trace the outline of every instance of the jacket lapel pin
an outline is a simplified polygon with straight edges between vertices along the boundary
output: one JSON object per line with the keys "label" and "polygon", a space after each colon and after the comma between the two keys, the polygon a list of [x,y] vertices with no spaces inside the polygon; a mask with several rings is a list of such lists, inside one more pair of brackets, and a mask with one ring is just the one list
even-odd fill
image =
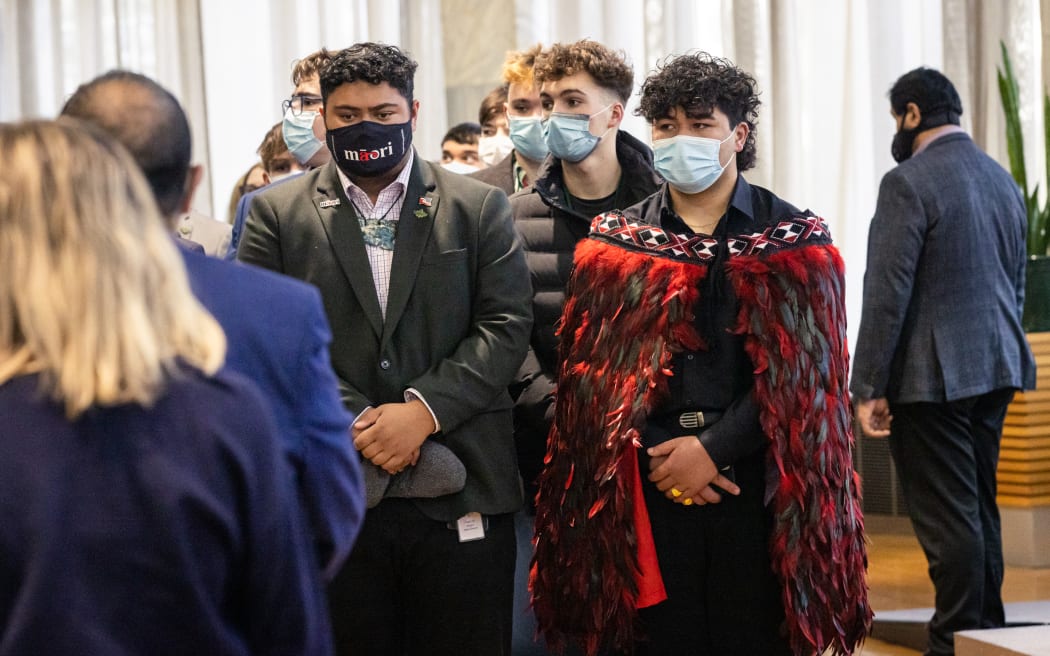
{"label": "jacket lapel pin", "polygon": [[427,217],[427,213],[424,209],[418,209],[414,211],[414,215],[418,218],[422,219]]}
{"label": "jacket lapel pin", "polygon": [[431,207],[432,205],[432,200],[428,197],[424,196],[419,198],[418,202],[420,206]]}
{"label": "jacket lapel pin", "polygon": [[330,207],[335,207],[340,205],[340,199],[331,199],[329,200],[324,200],[319,203],[319,207],[323,209]]}

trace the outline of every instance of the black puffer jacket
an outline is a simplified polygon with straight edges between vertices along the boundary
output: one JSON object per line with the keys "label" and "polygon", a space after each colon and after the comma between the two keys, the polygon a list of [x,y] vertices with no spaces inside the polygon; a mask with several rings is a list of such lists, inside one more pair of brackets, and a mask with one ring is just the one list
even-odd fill
{"label": "black puffer jacket", "polygon": [[[541,469],[552,413],[557,341],[555,334],[565,300],[565,288],[571,272],[575,245],[588,234],[592,217],[581,214],[566,206],[561,161],[549,155],[541,166],[534,185],[511,196],[513,218],[525,251],[532,282],[534,322],[529,353],[522,367],[516,387],[515,432],[520,468],[530,503],[534,496],[532,484]],[[617,133],[617,155],[622,171],[620,198],[622,209],[641,201],[658,190],[662,181],[653,169],[653,156],[648,146],[624,131]]]}

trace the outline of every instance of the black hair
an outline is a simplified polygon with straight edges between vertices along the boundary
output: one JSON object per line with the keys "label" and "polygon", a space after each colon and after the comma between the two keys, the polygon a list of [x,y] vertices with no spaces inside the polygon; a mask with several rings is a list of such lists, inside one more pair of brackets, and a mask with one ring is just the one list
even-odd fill
{"label": "black hair", "polygon": [[905,114],[908,103],[915,103],[921,113],[926,128],[947,123],[959,125],[963,110],[960,97],[951,81],[939,71],[931,68],[919,67],[903,75],[894,83],[888,94],[893,112],[899,116]]}
{"label": "black hair", "polygon": [[451,127],[441,140],[442,145],[446,142],[451,141],[462,144],[477,144],[482,133],[482,128],[478,123],[468,122],[464,122]]}
{"label": "black hair", "polygon": [[124,70],[112,70],[78,87],[62,108],[61,115],[73,117],[94,125],[118,141],[128,150],[142,170],[153,192],[159,209],[163,216],[170,217],[176,213],[183,198],[190,164],[192,138],[188,121],[180,104],[172,94],[153,80],[143,75]]}
{"label": "black hair", "polygon": [[320,70],[320,86],[323,100],[326,104],[330,93],[343,84],[363,81],[376,85],[386,82],[400,93],[411,107],[413,99],[414,77],[418,64],[395,46],[371,42],[366,42],[353,45],[334,54],[330,62]]}
{"label": "black hair", "polygon": [[757,83],[753,77],[726,59],[714,57],[706,52],[695,52],[664,60],[642,85],[640,102],[635,114],[643,117],[650,123],[669,115],[674,108],[681,105],[689,116],[710,114],[716,108],[728,117],[731,129],[743,122],[748,125],[749,132],[743,148],[737,155],[737,169],[743,171],[752,168],[756,161],[756,127],[760,102],[756,89]]}

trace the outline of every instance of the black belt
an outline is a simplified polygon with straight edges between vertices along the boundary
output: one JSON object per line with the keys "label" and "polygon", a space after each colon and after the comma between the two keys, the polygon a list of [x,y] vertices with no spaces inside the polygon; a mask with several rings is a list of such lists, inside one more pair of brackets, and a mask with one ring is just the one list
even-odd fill
{"label": "black belt", "polygon": [[698,434],[721,419],[724,414],[722,410],[713,410],[709,411],[697,411],[679,412],[660,414],[649,418],[649,427],[658,429],[665,434],[655,432],[649,436],[646,445],[651,446],[670,438],[685,435]]}
{"label": "black belt", "polygon": [[680,413],[677,417],[677,425],[683,428],[702,428],[715,423],[722,417],[724,413],[719,411],[691,411]]}

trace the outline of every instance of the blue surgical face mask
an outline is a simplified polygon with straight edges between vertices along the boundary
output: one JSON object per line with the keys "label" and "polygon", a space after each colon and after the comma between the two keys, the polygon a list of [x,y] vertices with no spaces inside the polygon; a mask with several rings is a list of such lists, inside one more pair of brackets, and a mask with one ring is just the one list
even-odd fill
{"label": "blue surgical face mask", "polygon": [[673,187],[684,194],[699,193],[707,189],[717,181],[731,160],[727,160],[725,165],[721,164],[719,157],[720,146],[735,135],[735,131],[722,140],[684,135],[653,141],[655,170]]}
{"label": "blue surgical face mask", "polygon": [[520,117],[508,115],[509,133],[515,150],[528,159],[535,161],[543,160],[549,151],[544,136],[544,127],[542,119],[537,116]]}
{"label": "blue surgical face mask", "polygon": [[285,113],[282,125],[282,136],[291,154],[301,165],[305,165],[325,144],[317,138],[313,131],[313,125],[320,112],[314,111],[303,111],[296,117],[289,108]]}
{"label": "blue surgical face mask", "polygon": [[590,115],[583,114],[551,113],[545,124],[545,141],[551,153],[559,159],[573,163],[580,162],[592,153],[601,139],[611,128],[607,129],[600,137],[590,133],[589,124],[591,118],[612,106],[612,103]]}

